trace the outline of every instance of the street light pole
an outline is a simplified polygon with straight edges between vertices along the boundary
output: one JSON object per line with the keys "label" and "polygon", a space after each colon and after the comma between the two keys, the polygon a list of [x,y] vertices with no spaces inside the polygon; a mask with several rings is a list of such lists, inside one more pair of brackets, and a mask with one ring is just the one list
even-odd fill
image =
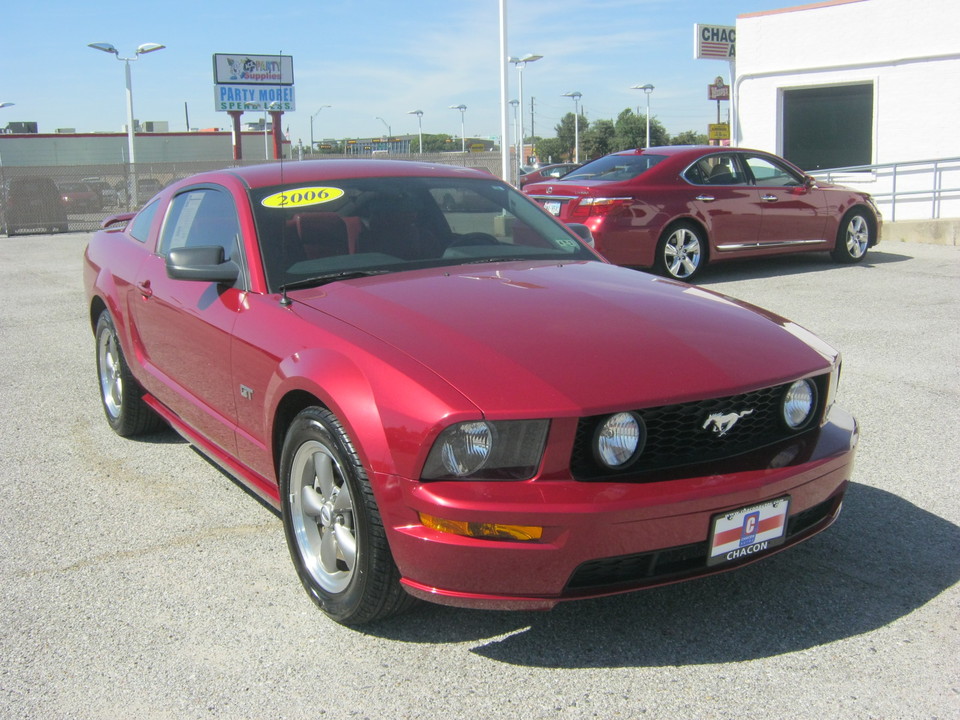
{"label": "street light pole", "polygon": [[458,105],[451,105],[449,109],[456,109],[460,111],[461,115],[461,136],[462,152],[465,153],[465,146],[464,123],[464,116],[467,106],[462,103]]}
{"label": "street light pole", "polygon": [[138,47],[134,56],[125,58],[119,56],[119,52],[116,47],[109,43],[90,43],[88,47],[112,54],[119,60],[125,62],[126,99],[127,111],[128,149],[129,165],[135,165],[135,137],[132,89],[130,62],[138,60],[140,55],[164,49],[165,45],[154,43],[148,43],[142,44]]}
{"label": "street light pole", "polygon": [[636,85],[631,87],[631,89],[636,89],[644,91],[646,98],[646,148],[650,148],[650,95],[655,88],[653,85],[648,83],[644,85]]}
{"label": "street light pole", "polygon": [[315,113],[311,115],[310,120],[310,144],[311,156],[314,152],[314,129],[313,120],[324,108],[328,108],[333,107],[330,105],[322,105]]}
{"label": "street light pole", "polygon": [[409,111],[408,114],[413,114],[417,115],[418,119],[418,127],[419,149],[419,154],[423,154],[422,133],[422,121],[423,111],[418,109],[419,110]]}
{"label": "street light pole", "polygon": [[564,93],[563,96],[570,97],[574,100],[575,104],[575,162],[579,164],[579,114],[579,101],[583,94],[577,90],[572,92]]}
{"label": "street light pole", "polygon": [[513,57],[509,58],[509,62],[515,65],[518,70],[518,100],[520,108],[519,136],[518,141],[517,166],[517,176],[519,181],[520,170],[522,166],[523,142],[523,85],[522,81],[523,69],[527,63],[536,61],[542,59],[543,55],[528,54],[522,57]]}
{"label": "street light pole", "polygon": [[[514,126],[513,130],[515,139],[517,137],[518,129],[518,114],[519,100],[514,99],[509,101],[509,104],[513,107],[514,115]],[[519,178],[514,178],[515,184],[519,183]],[[518,152],[519,150],[515,145],[514,149]],[[514,163],[514,168],[515,170],[516,163]]]}

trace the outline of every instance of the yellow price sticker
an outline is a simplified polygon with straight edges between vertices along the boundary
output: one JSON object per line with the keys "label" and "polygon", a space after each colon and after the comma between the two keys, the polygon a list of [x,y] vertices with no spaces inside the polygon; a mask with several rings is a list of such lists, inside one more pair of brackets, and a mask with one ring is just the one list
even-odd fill
{"label": "yellow price sticker", "polygon": [[294,208],[321,204],[337,200],[345,194],[341,188],[325,187],[304,187],[280,192],[266,197],[260,202],[263,206],[271,208]]}

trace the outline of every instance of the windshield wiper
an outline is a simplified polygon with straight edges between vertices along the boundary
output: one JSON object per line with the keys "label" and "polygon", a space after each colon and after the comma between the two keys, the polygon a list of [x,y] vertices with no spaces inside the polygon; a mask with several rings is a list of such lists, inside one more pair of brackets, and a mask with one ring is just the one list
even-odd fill
{"label": "windshield wiper", "polygon": [[290,290],[300,289],[321,286],[325,284],[338,281],[365,277],[388,273],[390,270],[378,269],[371,269],[369,270],[360,270],[340,271],[328,273],[286,283],[280,286],[279,290],[283,294]]}

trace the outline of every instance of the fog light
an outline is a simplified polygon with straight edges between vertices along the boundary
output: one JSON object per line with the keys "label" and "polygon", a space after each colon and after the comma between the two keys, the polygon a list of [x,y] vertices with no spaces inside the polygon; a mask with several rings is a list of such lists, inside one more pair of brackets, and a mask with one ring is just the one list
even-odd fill
{"label": "fog light", "polygon": [[594,439],[594,448],[597,460],[609,469],[616,469],[625,467],[637,458],[642,451],[645,443],[646,432],[642,419],[633,413],[622,412],[612,415],[598,426]]}
{"label": "fog light", "polygon": [[528,526],[494,523],[476,523],[472,522],[448,520],[421,513],[419,515],[421,523],[425,526],[441,532],[476,538],[529,541],[541,539],[543,528],[538,526]]}
{"label": "fog light", "polygon": [[788,427],[793,430],[799,429],[808,423],[815,409],[817,396],[816,387],[812,380],[807,379],[794,382],[788,389],[784,397],[782,409],[782,416]]}

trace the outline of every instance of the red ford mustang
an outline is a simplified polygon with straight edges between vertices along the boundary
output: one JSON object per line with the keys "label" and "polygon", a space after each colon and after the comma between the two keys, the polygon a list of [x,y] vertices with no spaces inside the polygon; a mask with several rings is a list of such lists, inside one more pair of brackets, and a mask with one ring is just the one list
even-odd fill
{"label": "red ford mustang", "polygon": [[103,406],[110,426],[122,436],[152,432],[164,421],[281,511],[294,566],[311,598],[338,623],[359,624],[398,613],[418,598],[462,607],[546,609],[561,601],[628,591],[735,568],[811,537],[835,521],[850,474],[858,435],[855,420],[832,402],[841,364],[836,351],[791,322],[719,295],[606,263],[574,232],[504,182],[472,170],[403,162],[317,161],[226,170],[194,176],[164,189],[137,214],[111,217],[89,242],[83,268]]}
{"label": "red ford mustang", "polygon": [[815,180],[782,158],[759,151],[723,147],[671,146],[614,153],[586,164],[559,179],[527,184],[522,189],[564,222],[583,223],[591,229],[598,250],[614,264],[654,269],[669,277],[691,282],[707,262],[793,252],[830,251],[838,262],[860,262],[880,238],[881,216],[869,194]]}

